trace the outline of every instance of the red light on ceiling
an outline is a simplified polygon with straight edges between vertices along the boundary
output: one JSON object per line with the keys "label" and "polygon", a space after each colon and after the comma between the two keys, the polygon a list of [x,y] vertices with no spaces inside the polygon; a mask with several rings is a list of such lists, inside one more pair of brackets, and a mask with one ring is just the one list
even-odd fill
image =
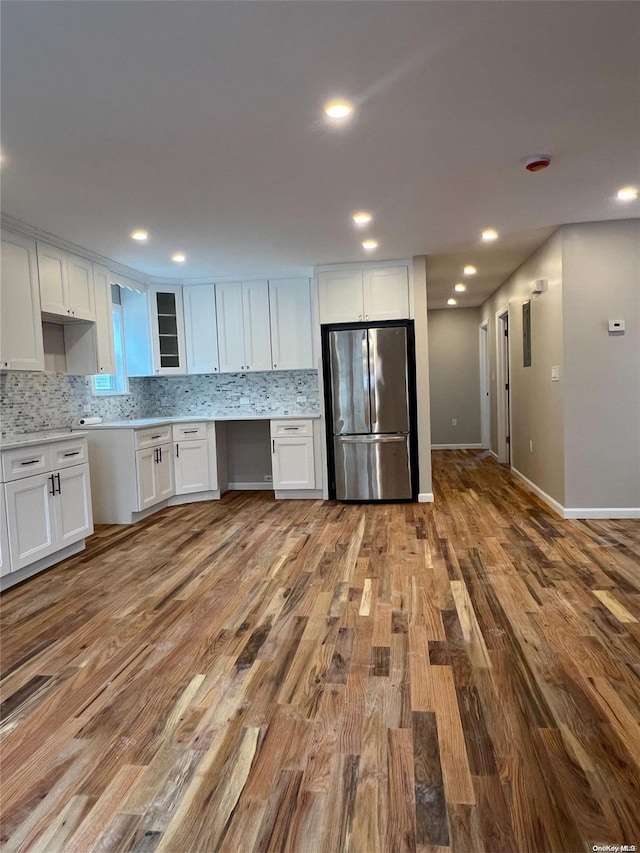
{"label": "red light on ceiling", "polygon": [[548,167],[551,161],[550,157],[546,155],[540,155],[527,160],[525,164],[526,169],[531,172],[536,172],[544,169]]}

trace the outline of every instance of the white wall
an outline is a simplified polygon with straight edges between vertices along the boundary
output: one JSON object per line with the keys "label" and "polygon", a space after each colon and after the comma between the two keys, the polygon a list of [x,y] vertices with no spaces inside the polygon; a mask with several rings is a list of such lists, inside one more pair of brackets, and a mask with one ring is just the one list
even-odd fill
{"label": "white wall", "polygon": [[[640,508],[640,220],[619,221],[563,227],[564,392],[565,506],[569,508]],[[620,336],[607,334],[609,318],[623,318],[626,323],[626,333]]]}
{"label": "white wall", "polygon": [[[562,235],[558,230],[481,307],[481,318],[489,324],[491,430],[491,449],[497,453],[496,323],[496,312],[508,305],[510,321],[511,465],[559,504],[564,504],[564,425],[562,383],[551,381],[551,365],[558,365],[563,374],[562,250]],[[528,300],[531,304],[531,328],[532,362],[530,367],[523,367],[522,326],[522,304]],[[531,282],[537,279],[548,279],[548,292],[535,296],[531,295]]]}
{"label": "white wall", "polygon": [[423,501],[433,499],[431,456],[431,436],[429,378],[429,345],[426,276],[426,257],[416,255],[412,260],[411,272],[413,308],[415,335],[418,438],[419,486],[419,499]]}
{"label": "white wall", "polygon": [[[431,434],[432,445],[472,445],[481,443],[480,390],[479,379],[479,338],[480,308],[449,308],[428,312],[428,333],[430,388]],[[457,422],[457,427],[450,424],[454,418]]]}

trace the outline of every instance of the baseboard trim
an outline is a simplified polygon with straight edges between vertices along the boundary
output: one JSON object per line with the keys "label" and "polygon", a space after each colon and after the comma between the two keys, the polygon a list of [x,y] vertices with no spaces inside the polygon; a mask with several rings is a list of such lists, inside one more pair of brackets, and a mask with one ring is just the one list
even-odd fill
{"label": "baseboard trim", "polygon": [[564,517],[568,519],[640,519],[640,507],[632,507],[630,508],[565,508],[564,513]]}
{"label": "baseboard trim", "polygon": [[77,542],[65,547],[29,565],[5,575],[0,578],[0,591],[3,591],[45,570],[50,568],[84,550],[86,546],[85,538]]}
{"label": "baseboard trim", "polygon": [[499,462],[499,458],[497,453],[490,449],[489,450],[489,454],[498,462]]}
{"label": "baseboard trim", "polygon": [[472,443],[470,444],[431,444],[431,450],[463,449],[483,449],[482,443]]}
{"label": "baseboard trim", "polygon": [[515,468],[511,466],[511,471],[513,475],[564,519],[640,519],[640,507],[626,507],[620,508],[612,507],[585,508],[565,507],[552,498]]}
{"label": "baseboard trim", "polygon": [[229,482],[227,487],[229,491],[236,491],[234,490],[244,491],[273,490],[273,484],[269,482]]}
{"label": "baseboard trim", "polygon": [[434,502],[434,497],[433,493],[418,493],[418,503],[427,503]]}
{"label": "baseboard trim", "polygon": [[278,500],[284,499],[285,500],[322,500],[323,494],[321,489],[299,489],[297,490],[275,490],[275,498]]}
{"label": "baseboard trim", "polygon": [[511,473],[525,485],[529,491],[530,491],[538,497],[552,509],[562,518],[565,518],[565,508],[557,501],[550,496],[534,483],[526,477],[519,471],[511,465]]}

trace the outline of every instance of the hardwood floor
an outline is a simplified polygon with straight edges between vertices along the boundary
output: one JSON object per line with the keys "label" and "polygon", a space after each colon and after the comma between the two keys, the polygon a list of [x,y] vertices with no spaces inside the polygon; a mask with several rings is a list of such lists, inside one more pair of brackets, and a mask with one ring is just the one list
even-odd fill
{"label": "hardwood floor", "polygon": [[552,515],[490,458],[474,452],[434,453],[436,505],[363,505],[274,501],[269,493],[229,494],[223,500],[168,509],[134,527],[102,527],[82,554],[5,594],[2,599],[2,838],[5,851],[198,851],[308,851],[314,853],[393,851],[587,851],[595,844],[640,845],[640,524],[636,521],[565,522]]}

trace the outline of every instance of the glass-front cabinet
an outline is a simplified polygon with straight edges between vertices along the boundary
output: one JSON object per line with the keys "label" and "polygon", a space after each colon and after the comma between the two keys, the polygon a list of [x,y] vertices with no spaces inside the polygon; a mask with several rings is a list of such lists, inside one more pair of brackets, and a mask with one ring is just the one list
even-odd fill
{"label": "glass-front cabinet", "polygon": [[182,296],[182,288],[178,286],[153,286],[150,293],[152,308],[152,332],[154,351],[154,373],[159,375],[166,374],[177,374],[186,373],[186,362],[184,342],[184,326]]}

